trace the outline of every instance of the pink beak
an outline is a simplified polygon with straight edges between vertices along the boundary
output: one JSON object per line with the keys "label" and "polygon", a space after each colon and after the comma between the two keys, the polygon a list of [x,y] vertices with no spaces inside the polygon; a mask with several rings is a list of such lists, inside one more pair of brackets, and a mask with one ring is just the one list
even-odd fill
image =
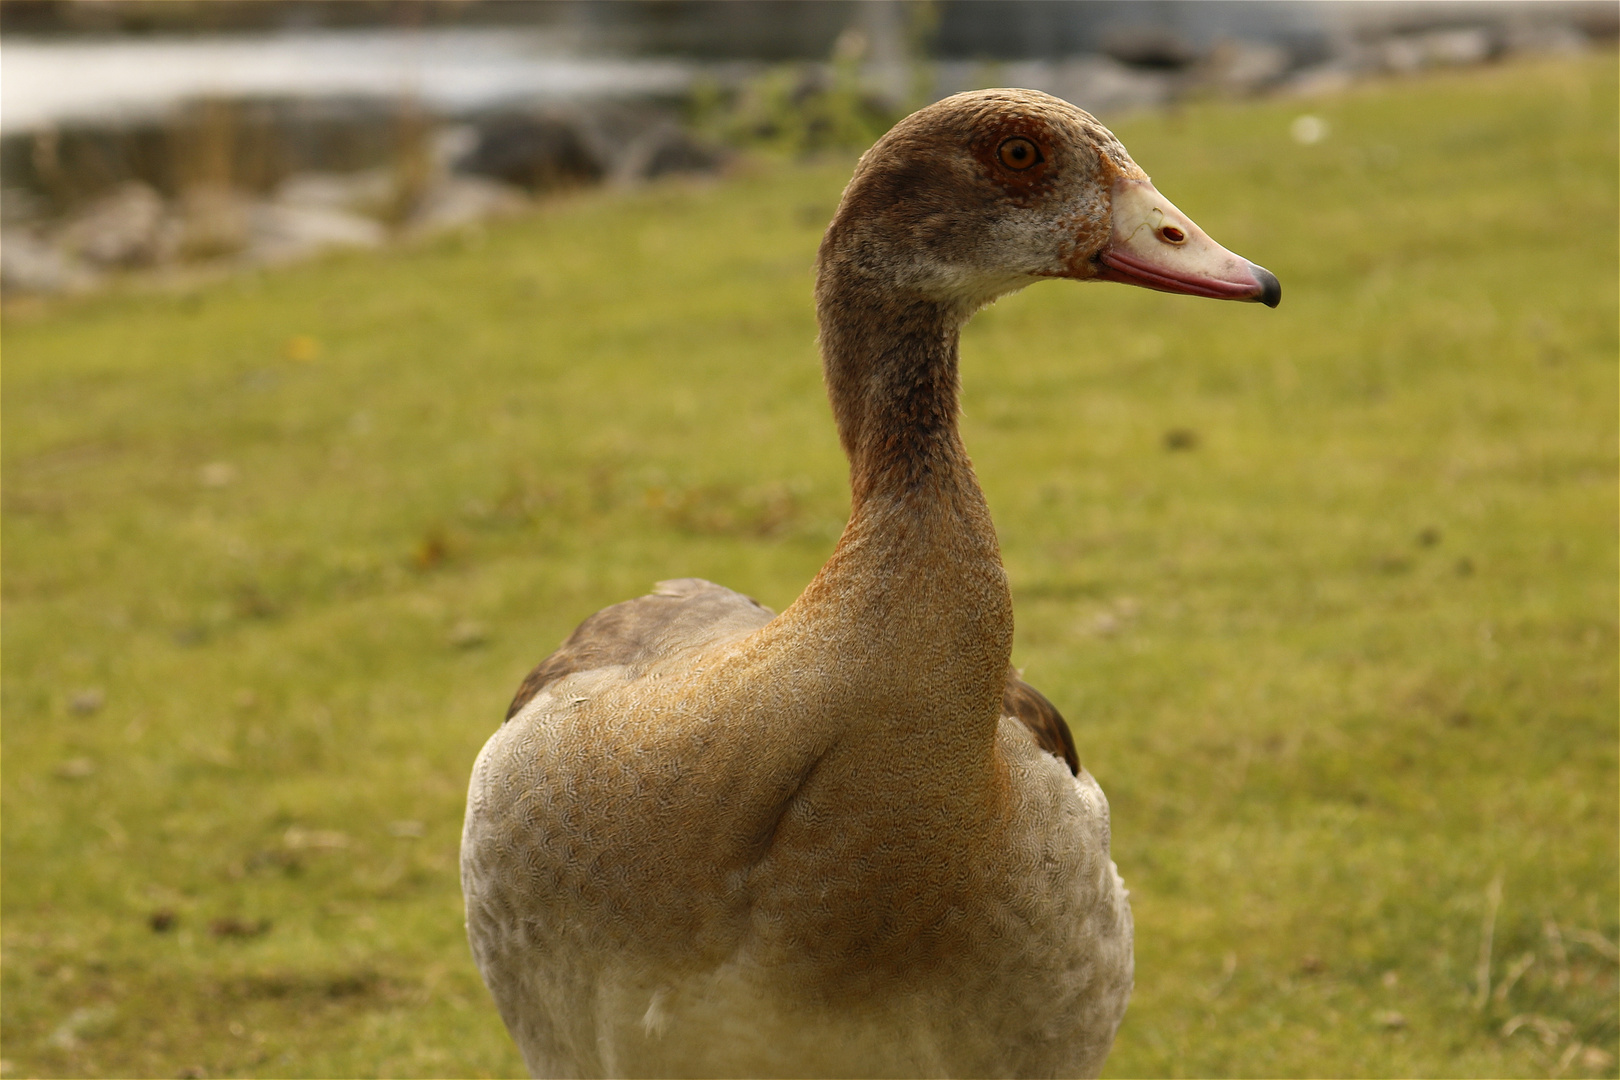
{"label": "pink beak", "polygon": [[1121,180],[1114,183],[1112,203],[1113,237],[1098,257],[1105,268],[1098,278],[1162,291],[1223,299],[1259,302],[1274,308],[1280,301],[1281,288],[1278,279],[1267,270],[1218,245],[1146,180]]}

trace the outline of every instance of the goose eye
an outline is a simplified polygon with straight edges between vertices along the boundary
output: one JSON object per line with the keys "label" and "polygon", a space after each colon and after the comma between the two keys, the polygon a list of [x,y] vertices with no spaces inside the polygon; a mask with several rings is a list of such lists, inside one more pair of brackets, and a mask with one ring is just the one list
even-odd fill
{"label": "goose eye", "polygon": [[1043,160],[1036,145],[1029,139],[1021,137],[1015,137],[1003,141],[998,150],[998,158],[1003,165],[1012,170],[1019,171],[1024,170]]}

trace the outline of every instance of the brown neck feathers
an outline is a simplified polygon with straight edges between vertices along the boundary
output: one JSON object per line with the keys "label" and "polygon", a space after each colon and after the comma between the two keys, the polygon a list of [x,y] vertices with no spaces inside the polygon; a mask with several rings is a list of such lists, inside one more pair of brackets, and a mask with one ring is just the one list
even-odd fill
{"label": "brown neck feathers", "polygon": [[850,461],[853,504],[857,514],[869,499],[918,506],[956,501],[954,495],[969,495],[972,502],[980,501],[970,465],[958,433],[958,316],[942,304],[919,298],[899,300],[864,285],[840,281],[838,273],[824,273],[818,292],[824,373],[843,448]]}
{"label": "brown neck feathers", "polygon": [[[961,317],[948,306],[921,298],[895,300],[898,291],[872,286],[858,274],[845,276],[824,262],[817,292],[826,382],[841,440],[851,464],[852,517],[835,552],[802,599],[804,613],[817,623],[816,641],[839,641],[839,656],[865,680],[862,716],[887,718],[889,735],[902,740],[907,755],[923,745],[931,748],[927,768],[937,772],[946,747],[961,749],[963,767],[981,768],[995,732],[1012,640],[1011,601],[993,523],[958,432],[958,334]],[[914,744],[905,742],[906,731],[929,733]]]}

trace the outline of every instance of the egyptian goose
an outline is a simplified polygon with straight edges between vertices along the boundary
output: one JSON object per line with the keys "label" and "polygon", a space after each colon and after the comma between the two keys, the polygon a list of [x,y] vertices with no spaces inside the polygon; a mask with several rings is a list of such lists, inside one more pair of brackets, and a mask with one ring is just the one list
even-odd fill
{"label": "egyptian goose", "polygon": [[958,432],[958,336],[968,317],[999,296],[1044,278],[1115,281],[1198,296],[1277,303],[1281,288],[1272,274],[1221,248],[1157,191],[1113,135],[1088,114],[1044,93],[1002,89],[954,95],[904,119],[862,157],[820,248],[816,294],[826,383],[851,472],[852,516],[829,561],[781,615],[716,584],[685,578],[591,616],[527,678],[472,772],[461,857],[468,935],[479,968],[532,1073],[545,1076],[1096,1075],[1106,1058],[1133,985],[1132,917],[1110,853],[1109,809],[1055,708],[1011,670],[1012,604],[992,522]]}

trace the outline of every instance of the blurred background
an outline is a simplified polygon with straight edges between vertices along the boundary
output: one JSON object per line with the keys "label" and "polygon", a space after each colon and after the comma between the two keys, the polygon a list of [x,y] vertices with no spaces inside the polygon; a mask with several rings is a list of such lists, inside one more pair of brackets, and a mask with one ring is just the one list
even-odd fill
{"label": "blurred background", "polygon": [[334,247],[371,247],[516,211],[555,190],[724,171],[742,150],[795,155],[862,148],[905,112],[961,89],[1003,84],[1036,87],[1077,102],[1110,123],[1126,113],[1217,95],[1329,94],[1365,77],[1483,64],[1526,53],[1576,54],[1615,38],[1620,12],[1611,2],[1248,2],[1244,0],[825,0],[801,3],[733,0],[5,0],[0,5],[0,207],[4,208],[1,287],[9,294],[87,290],[108,272],[193,263],[281,263]]}

